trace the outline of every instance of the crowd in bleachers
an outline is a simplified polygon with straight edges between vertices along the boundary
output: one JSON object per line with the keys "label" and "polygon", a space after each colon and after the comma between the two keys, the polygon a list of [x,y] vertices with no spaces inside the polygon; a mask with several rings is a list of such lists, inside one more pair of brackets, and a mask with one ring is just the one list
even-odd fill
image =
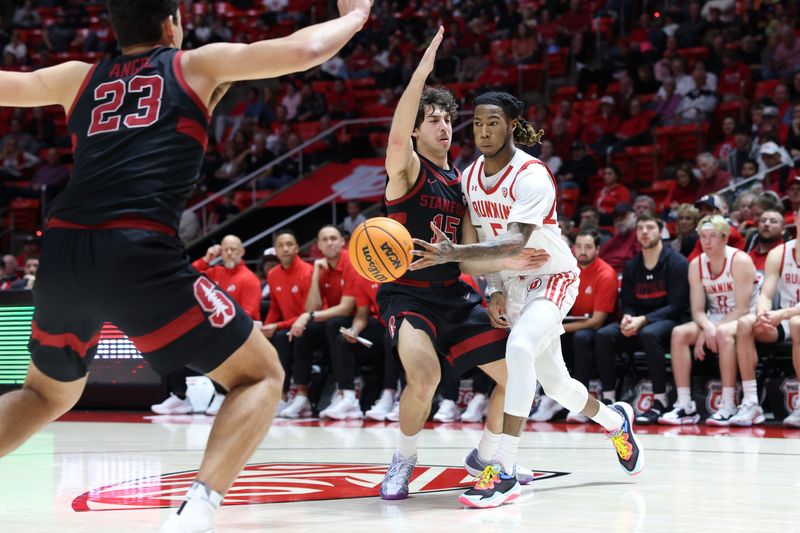
{"label": "crowd in bleachers", "polygon": [[[199,197],[221,190],[344,119],[391,115],[398,96],[412,74],[419,54],[441,23],[447,30],[430,82],[446,86],[468,110],[472,95],[495,87],[526,97],[532,124],[545,130],[545,141],[533,150],[559,178],[561,228],[571,241],[594,241],[598,257],[619,275],[645,253],[636,222],[646,215],[656,218],[663,247],[691,262],[703,251],[695,228],[701,216],[722,215],[729,225],[728,245],[746,251],[761,272],[769,250],[789,236],[800,201],[800,178],[792,160],[800,155],[800,53],[796,2],[721,0],[636,3],[627,0],[413,1],[377,1],[370,23],[343,52],[315,70],[233,90],[215,115],[198,191]],[[70,179],[70,145],[61,108],[0,109],[0,207],[5,225],[13,218],[18,228],[31,233],[39,227],[41,202],[48,203]],[[4,2],[0,17],[0,47],[4,69],[33,70],[71,59],[93,61],[118,53],[100,1],[67,0]],[[181,5],[188,49],[219,40],[243,42],[286,35],[310,21],[327,17],[327,3],[315,0],[243,0],[220,2],[185,0]],[[301,170],[362,154],[379,154],[387,137],[382,129],[341,129],[304,149],[304,163],[291,157],[255,177],[260,196],[302,177]],[[229,193],[215,203],[212,226],[240,213],[253,196]],[[4,256],[3,289],[34,276],[25,257]],[[297,313],[280,318],[284,328],[266,320],[266,330],[298,332],[313,324],[305,301],[297,303]],[[478,155],[466,130],[453,147],[453,162],[462,169]],[[284,350],[284,360],[295,384],[308,380],[308,360],[298,362],[293,350]],[[327,329],[315,340],[330,347],[338,332]],[[614,308],[594,330],[613,326]],[[293,405],[303,413],[311,406],[296,401]],[[663,414],[670,405],[659,395]],[[263,293],[276,294],[267,283]]]}

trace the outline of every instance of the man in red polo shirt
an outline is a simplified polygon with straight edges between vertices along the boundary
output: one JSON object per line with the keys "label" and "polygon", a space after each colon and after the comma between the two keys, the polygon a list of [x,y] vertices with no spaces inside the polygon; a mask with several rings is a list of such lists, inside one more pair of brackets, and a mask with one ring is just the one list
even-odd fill
{"label": "man in red polo shirt", "polygon": [[[588,387],[594,358],[594,342],[597,329],[603,326],[615,309],[618,292],[617,274],[611,266],[598,256],[600,236],[596,230],[582,230],[577,236],[573,248],[580,270],[580,283],[578,297],[563,324],[565,332],[561,338],[562,350],[566,358],[573,361],[574,377]],[[563,408],[549,398],[543,397],[537,413],[542,412],[548,420]],[[568,422],[588,422],[588,418],[578,413],[570,412],[567,418]]]}
{"label": "man in red polo shirt", "polygon": [[285,400],[290,384],[293,355],[293,346],[289,335],[291,327],[299,315],[305,312],[305,304],[311,283],[313,267],[298,257],[299,249],[296,237],[291,230],[285,229],[278,232],[274,242],[275,253],[280,263],[268,272],[268,283],[270,288],[271,302],[263,330],[266,337],[270,338],[277,351],[286,375],[283,387],[283,398],[278,409],[278,414],[288,405]]}
{"label": "man in red polo shirt", "polygon": [[352,267],[347,251],[343,250],[344,240],[338,228],[330,224],[319,230],[317,244],[324,257],[314,262],[312,277],[304,311],[295,319],[289,333],[294,345],[293,353],[294,357],[291,374],[298,393],[290,404],[278,414],[284,418],[298,418],[311,416],[311,404],[308,398],[308,388],[310,381],[313,352],[321,348],[327,357],[329,346],[326,334],[326,322],[332,318],[352,315],[356,306],[354,296],[344,295],[355,282],[358,275]]}

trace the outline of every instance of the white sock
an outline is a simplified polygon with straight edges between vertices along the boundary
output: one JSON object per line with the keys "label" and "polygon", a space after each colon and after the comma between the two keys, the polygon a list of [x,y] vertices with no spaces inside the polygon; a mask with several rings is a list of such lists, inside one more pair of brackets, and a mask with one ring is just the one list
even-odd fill
{"label": "white sock", "polygon": [[735,387],[722,387],[722,407],[726,407],[730,409],[735,408],[735,402],[734,398],[735,392]]}
{"label": "white sock", "polygon": [[602,394],[602,398],[605,400],[611,401],[612,403],[616,401],[615,396],[615,391],[603,391]]}
{"label": "white sock", "polygon": [[514,470],[514,466],[516,461],[520,437],[517,437],[503,433],[500,437],[498,446],[492,460],[501,464],[504,470],[508,473],[512,473]]}
{"label": "white sock", "polygon": [[742,383],[744,394],[743,403],[750,405],[758,405],[757,386],[757,380],[743,380]]}
{"label": "white sock", "polygon": [[594,417],[591,417],[591,419],[602,426],[607,432],[611,432],[619,430],[623,424],[623,420],[621,415],[604,404],[600,404],[598,412]]}
{"label": "white sock", "polygon": [[688,410],[691,405],[691,391],[690,387],[677,387],[677,405],[687,410]]}
{"label": "white sock", "polygon": [[344,400],[345,399],[356,399],[356,395],[354,390],[343,390],[342,392]]}
{"label": "white sock", "polygon": [[397,450],[403,458],[410,458],[416,455],[417,451],[417,440],[422,431],[412,436],[407,436],[401,430],[399,434]]}
{"label": "white sock", "polygon": [[502,435],[493,433],[487,428],[485,428],[477,447],[479,460],[486,462],[494,456],[497,450]]}
{"label": "white sock", "polygon": [[223,496],[199,481],[195,481],[187,492],[184,501],[178,510],[177,514],[181,523],[187,531],[206,531],[212,527],[213,515],[219,508],[222,502]]}
{"label": "white sock", "polygon": [[660,393],[658,394],[654,394],[654,400],[660,401],[662,405],[666,406],[668,405],[667,394],[665,393]]}

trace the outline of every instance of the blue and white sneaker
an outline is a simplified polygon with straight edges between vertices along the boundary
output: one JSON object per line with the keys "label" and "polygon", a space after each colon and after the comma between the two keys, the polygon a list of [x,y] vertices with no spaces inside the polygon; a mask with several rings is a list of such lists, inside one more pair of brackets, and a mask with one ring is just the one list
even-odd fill
{"label": "blue and white sneaker", "polygon": [[606,433],[606,435],[613,443],[620,464],[624,471],[631,476],[639,474],[644,469],[644,452],[635,436],[633,429],[633,416],[634,412],[632,408],[628,403],[622,402],[617,402],[608,407],[621,415],[623,422],[621,428],[616,431]]}
{"label": "blue and white sneaker", "polygon": [[[464,465],[465,469],[470,475],[475,477],[479,476],[490,463],[490,461],[483,461],[480,457],[476,448],[473,448],[464,460]],[[518,465],[516,465],[516,475],[520,485],[526,485],[533,481],[534,476],[532,470]]]}
{"label": "blue and white sneaker", "polygon": [[387,500],[399,500],[407,498],[409,493],[409,481],[417,462],[417,458],[416,454],[406,459],[396,450],[393,455],[392,461],[381,484],[380,493],[382,499]]}
{"label": "blue and white sneaker", "polygon": [[506,473],[501,465],[494,463],[487,466],[478,477],[475,486],[461,495],[458,499],[463,505],[474,508],[494,508],[518,498],[521,494],[521,487],[514,473]]}

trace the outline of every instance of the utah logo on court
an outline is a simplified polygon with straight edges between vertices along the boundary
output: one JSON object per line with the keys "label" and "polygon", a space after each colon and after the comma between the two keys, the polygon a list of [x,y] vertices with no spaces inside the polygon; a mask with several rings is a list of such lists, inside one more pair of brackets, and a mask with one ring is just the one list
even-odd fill
{"label": "utah logo on court", "polygon": [[[373,497],[379,497],[380,486],[387,469],[387,465],[320,463],[260,463],[246,466],[226,495],[222,505],[243,505]],[[180,506],[184,496],[196,476],[196,470],[123,482],[98,488],[82,494],[73,500],[72,507],[75,512],[126,510],[139,510]],[[408,492],[417,494],[470,488],[475,480],[462,467],[417,466],[411,476]],[[534,481],[565,476],[566,472],[534,471]]]}

